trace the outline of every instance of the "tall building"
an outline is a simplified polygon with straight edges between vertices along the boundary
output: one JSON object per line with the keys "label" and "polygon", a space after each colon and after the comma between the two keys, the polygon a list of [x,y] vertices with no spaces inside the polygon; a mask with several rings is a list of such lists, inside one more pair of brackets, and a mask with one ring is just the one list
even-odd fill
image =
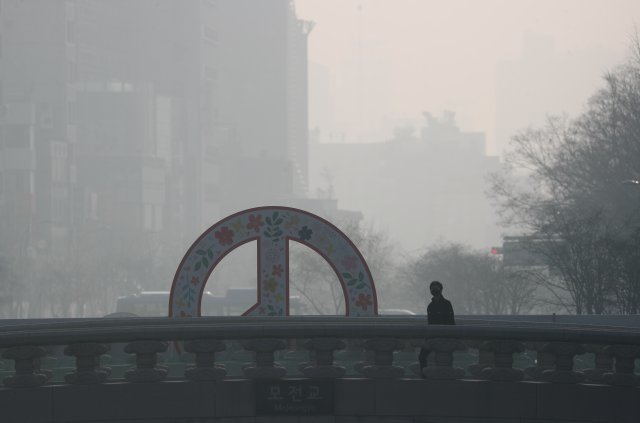
{"label": "tall building", "polygon": [[2,99],[0,167],[0,236],[3,240],[0,247],[5,254],[20,255],[47,254],[55,250],[61,255],[67,255],[72,237],[73,207],[73,194],[75,183],[74,149],[76,142],[76,128],[77,112],[74,79],[75,41],[73,27],[75,10],[71,2],[46,2],[3,0],[0,4],[0,50],[2,54],[0,69]]}
{"label": "tall building", "polygon": [[222,149],[225,160],[223,188],[226,212],[264,204],[293,204],[295,199],[306,196],[308,167],[307,160],[308,127],[307,116],[307,37],[313,24],[296,19],[292,0],[259,1],[251,0],[228,0],[219,2],[221,17],[219,35],[219,99],[220,103],[219,124],[225,136]]}
{"label": "tall building", "polygon": [[306,42],[312,24],[298,20],[291,0],[92,0],[38,1],[0,0],[0,134],[0,238],[12,241],[0,243],[0,253],[65,255],[81,238],[111,236],[117,230],[134,239],[154,243],[163,239],[183,248],[206,227],[233,210],[272,203],[293,204],[307,194],[307,75]]}
{"label": "tall building", "polygon": [[310,143],[313,186],[338,199],[342,207],[365,211],[365,218],[388,231],[389,235],[409,251],[429,246],[439,241],[464,243],[479,248],[493,245],[500,240],[496,214],[485,194],[487,189],[486,175],[498,170],[499,158],[485,155],[485,133],[463,131],[456,125],[454,113],[446,112],[440,119],[425,112],[425,123],[419,135],[399,134],[394,139],[380,143]]}

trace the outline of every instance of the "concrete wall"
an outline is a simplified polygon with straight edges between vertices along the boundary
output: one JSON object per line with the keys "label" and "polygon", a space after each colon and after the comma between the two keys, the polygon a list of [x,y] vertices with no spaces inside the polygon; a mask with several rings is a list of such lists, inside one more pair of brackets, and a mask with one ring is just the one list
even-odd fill
{"label": "concrete wall", "polygon": [[584,384],[554,384],[538,382],[500,382],[461,380],[451,381],[397,379],[391,380],[355,379],[336,379],[334,387],[334,416],[255,416],[254,381],[248,380],[227,380],[216,382],[195,382],[171,381],[156,383],[109,383],[98,385],[64,385],[17,389],[0,388],[0,422],[7,423],[83,422],[156,423],[203,423],[207,422],[244,423],[405,423],[413,422],[428,423],[489,423],[580,422],[637,423],[640,419],[640,389]]}

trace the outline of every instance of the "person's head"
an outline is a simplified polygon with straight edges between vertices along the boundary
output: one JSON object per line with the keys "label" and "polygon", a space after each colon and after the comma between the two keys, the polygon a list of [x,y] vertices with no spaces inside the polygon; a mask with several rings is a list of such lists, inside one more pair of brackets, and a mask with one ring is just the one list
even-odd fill
{"label": "person's head", "polygon": [[438,296],[442,294],[443,286],[441,282],[437,281],[432,281],[430,285],[430,291],[433,296]]}

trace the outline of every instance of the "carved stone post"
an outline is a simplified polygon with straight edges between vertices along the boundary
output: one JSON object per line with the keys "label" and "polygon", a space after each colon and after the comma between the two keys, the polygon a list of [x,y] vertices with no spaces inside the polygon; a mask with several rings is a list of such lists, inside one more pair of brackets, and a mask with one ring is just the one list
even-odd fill
{"label": "carved stone post", "polygon": [[544,351],[551,353],[555,356],[555,369],[543,371],[542,379],[549,382],[560,383],[578,383],[584,381],[585,378],[583,372],[577,372],[573,370],[574,360],[574,356],[585,352],[585,348],[581,344],[566,342],[553,342],[546,344],[543,348]]}
{"label": "carved stone post", "polygon": [[344,349],[346,345],[344,341],[336,338],[314,338],[305,342],[304,347],[309,350],[312,361],[300,370],[305,376],[315,378],[338,378],[344,376],[347,370],[343,367],[334,365],[334,351]]}
{"label": "carved stone post", "polygon": [[549,370],[553,370],[555,367],[555,356],[551,353],[544,350],[546,343],[542,342],[527,342],[525,345],[527,349],[536,351],[536,365],[528,367],[524,370],[526,376],[535,380],[540,380],[544,371]]}
{"label": "carved stone post", "polygon": [[465,343],[460,340],[448,338],[434,338],[424,341],[424,348],[435,352],[435,366],[428,366],[423,369],[424,376],[429,379],[459,379],[465,376],[465,372],[462,368],[453,367],[453,352],[458,350],[465,351],[466,347]]}
{"label": "carved stone post", "polygon": [[[353,365],[354,370],[358,373],[364,375],[364,367],[373,365],[375,357],[375,351],[373,350],[365,349],[363,352],[364,360],[355,362]],[[363,348],[366,342],[364,339],[362,342]]]}
{"label": "carved stone post", "polygon": [[485,348],[485,341],[479,340],[467,340],[465,343],[466,347],[475,348],[478,350],[478,363],[467,366],[467,370],[472,376],[476,377],[480,377],[483,369],[492,367],[494,363],[494,356],[493,352]]}
{"label": "carved stone post", "polygon": [[99,368],[99,357],[111,349],[108,345],[97,343],[78,343],[67,346],[64,350],[64,354],[68,356],[76,356],[76,370],[65,375],[65,382],[72,384],[87,384],[102,383],[107,379],[108,371]]}
{"label": "carved stone post", "polygon": [[215,364],[215,354],[226,349],[225,344],[219,340],[193,340],[185,343],[184,345],[187,352],[195,354],[195,366],[188,367],[185,371],[185,378],[189,380],[216,380],[223,379],[227,373],[223,365]]}
{"label": "carved stone post", "polygon": [[604,373],[604,379],[605,383],[613,385],[624,386],[634,386],[638,385],[638,378],[634,373],[635,359],[640,356],[640,346],[634,345],[614,345],[606,348],[615,358],[615,373]]}
{"label": "carved stone post", "polygon": [[286,368],[276,364],[274,355],[275,351],[285,349],[286,343],[280,339],[266,338],[246,340],[242,343],[245,349],[255,352],[256,363],[243,367],[243,371],[246,377],[254,379],[274,378],[282,378],[286,373]]}
{"label": "carved stone post", "polygon": [[600,383],[604,381],[604,374],[613,372],[613,361],[612,351],[604,345],[594,344],[585,345],[586,351],[594,354],[594,368],[586,369],[583,371],[587,379],[587,380]]}
{"label": "carved stone post", "polygon": [[405,343],[401,340],[392,338],[376,338],[365,341],[364,347],[367,351],[371,351],[373,355],[372,359],[374,363],[362,367],[362,374],[367,377],[376,378],[396,378],[404,375],[404,368],[393,365],[394,351],[402,349]]}
{"label": "carved stone post", "polygon": [[33,387],[43,385],[47,380],[47,375],[38,372],[40,358],[46,355],[46,349],[38,346],[21,346],[9,348],[2,353],[2,358],[11,359],[15,361],[15,375],[6,378],[2,381],[6,386],[15,387]]}
{"label": "carved stone post", "polygon": [[481,349],[493,352],[494,358],[494,366],[481,370],[481,376],[486,379],[494,381],[518,381],[524,379],[524,373],[522,370],[513,368],[513,354],[524,351],[524,346],[521,342],[513,340],[494,340],[487,341]]}
{"label": "carved stone post", "polygon": [[165,379],[168,371],[164,368],[157,365],[157,354],[167,351],[168,346],[168,342],[162,341],[135,341],[125,345],[125,353],[136,354],[136,368],[125,371],[125,380],[132,382],[153,382]]}
{"label": "carved stone post", "polygon": [[365,340],[359,339],[347,338],[345,341],[346,345],[345,349],[336,353],[335,355],[338,360],[353,363],[353,368],[357,373],[362,374],[363,366],[372,364],[373,356],[371,351],[365,351],[364,346]]}
{"label": "carved stone post", "polygon": [[56,367],[57,359],[55,356],[57,353],[56,349],[61,347],[47,346],[45,348],[46,352],[45,356],[37,358],[34,362],[35,369],[35,373],[44,374],[47,378],[47,382],[53,378],[53,371],[48,369],[42,369],[42,361],[46,362],[51,368]]}
{"label": "carved stone post", "polygon": [[[425,341],[424,339],[414,338],[407,341],[409,344],[413,353],[414,359],[418,359],[419,353],[419,349],[423,347]],[[416,375],[422,378],[422,375],[419,361],[415,361],[410,363],[408,367],[411,372]]]}

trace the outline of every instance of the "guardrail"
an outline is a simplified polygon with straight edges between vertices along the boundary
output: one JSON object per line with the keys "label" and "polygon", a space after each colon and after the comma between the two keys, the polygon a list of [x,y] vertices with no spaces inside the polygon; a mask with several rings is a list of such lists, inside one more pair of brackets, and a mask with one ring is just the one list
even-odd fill
{"label": "guardrail", "polygon": [[[175,378],[190,380],[218,380],[236,376],[251,379],[274,379],[287,377],[338,378],[355,374],[372,379],[414,378],[439,379],[478,379],[498,381],[538,380],[553,383],[593,383],[623,386],[636,386],[635,361],[640,355],[640,329],[624,327],[460,320],[457,326],[428,326],[425,317],[379,317],[375,318],[307,317],[275,318],[233,317],[169,318],[148,318],[9,320],[0,321],[0,347],[3,359],[15,361],[15,370],[2,381],[8,388],[31,387],[57,383],[53,370],[41,364],[61,349],[66,356],[75,358],[75,367],[64,375],[65,384],[96,384],[119,378],[101,360],[107,353],[129,355],[136,359],[120,378],[130,382],[149,382]],[[173,360],[181,364],[182,375],[175,372],[176,366],[159,362],[159,355],[173,349]],[[418,348],[430,350],[429,364],[421,374],[417,361]],[[230,362],[238,362],[238,374],[230,374],[227,368]],[[513,364],[520,362],[525,353],[530,364],[521,368]],[[580,369],[575,368],[575,357],[582,357]]]}

